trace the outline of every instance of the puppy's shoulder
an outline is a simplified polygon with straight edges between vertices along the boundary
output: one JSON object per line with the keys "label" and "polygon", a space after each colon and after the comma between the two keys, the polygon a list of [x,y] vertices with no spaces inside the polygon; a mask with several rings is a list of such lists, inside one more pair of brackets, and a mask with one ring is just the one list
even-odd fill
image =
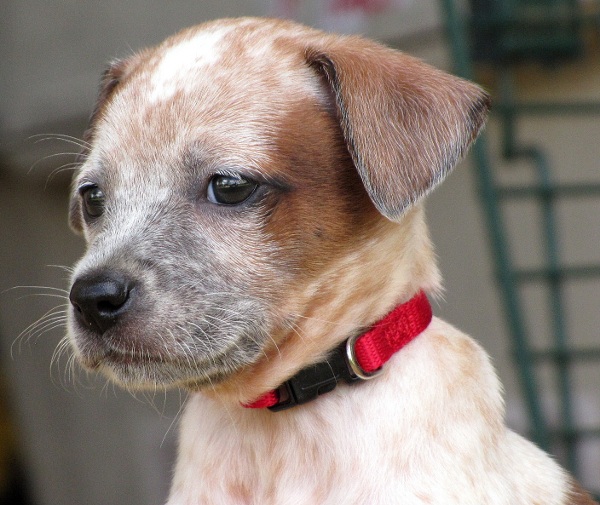
{"label": "puppy's shoulder", "polygon": [[420,338],[424,358],[428,360],[431,367],[436,368],[438,372],[450,380],[465,383],[475,381],[479,383],[484,380],[483,386],[488,391],[501,388],[488,354],[482,346],[473,338],[440,318],[434,317],[430,325]]}
{"label": "puppy's shoulder", "polygon": [[501,385],[490,359],[484,349],[471,337],[442,320],[434,317],[428,328],[404,349],[394,356],[384,380],[389,382],[389,389],[400,395],[404,416],[408,412],[415,416],[425,416],[427,424],[437,424],[445,430],[449,423],[458,426],[467,426],[471,433],[480,432],[481,438],[502,437],[505,430],[504,419],[504,404]]}

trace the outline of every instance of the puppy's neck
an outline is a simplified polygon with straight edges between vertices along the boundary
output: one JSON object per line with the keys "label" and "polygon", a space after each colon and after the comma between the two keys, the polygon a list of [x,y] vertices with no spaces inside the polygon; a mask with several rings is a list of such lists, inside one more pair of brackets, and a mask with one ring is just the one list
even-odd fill
{"label": "puppy's neck", "polygon": [[314,281],[304,286],[294,307],[284,307],[289,322],[280,335],[272,335],[273,345],[265,354],[264,358],[206,394],[218,396],[220,401],[230,404],[248,403],[275,388],[307,365],[324,359],[328,352],[361,328],[368,327],[383,317],[395,306],[408,300],[420,290],[430,293],[439,292],[441,281],[421,204],[410,209],[398,224],[381,218],[364,237],[349,236],[348,240],[356,243]]}

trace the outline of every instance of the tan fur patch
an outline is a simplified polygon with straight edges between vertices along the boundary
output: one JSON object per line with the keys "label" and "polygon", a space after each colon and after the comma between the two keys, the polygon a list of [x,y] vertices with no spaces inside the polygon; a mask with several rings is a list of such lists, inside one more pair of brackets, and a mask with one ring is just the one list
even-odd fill
{"label": "tan fur patch", "polygon": [[598,502],[594,501],[590,495],[584,490],[582,488],[578,482],[572,480],[570,489],[568,493],[567,499],[565,501],[565,505],[598,505]]}

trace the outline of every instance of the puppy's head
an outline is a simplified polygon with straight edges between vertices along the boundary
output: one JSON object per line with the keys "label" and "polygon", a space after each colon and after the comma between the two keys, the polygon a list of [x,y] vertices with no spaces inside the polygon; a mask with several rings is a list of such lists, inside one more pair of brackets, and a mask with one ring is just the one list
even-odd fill
{"label": "puppy's head", "polygon": [[418,202],[447,174],[479,132],[489,100],[479,88],[441,72],[403,54],[359,38],[331,36],[283,21],[243,19],[214,22],[184,31],[155,48],[113,64],[106,73],[86,138],[89,145],[74,184],[70,213],[72,228],[84,234],[89,248],[73,274],[69,331],[80,361],[131,387],[178,385],[191,388],[233,383],[240,398],[247,398],[273,386],[362,325],[368,324],[415,290],[436,284],[437,274]]}

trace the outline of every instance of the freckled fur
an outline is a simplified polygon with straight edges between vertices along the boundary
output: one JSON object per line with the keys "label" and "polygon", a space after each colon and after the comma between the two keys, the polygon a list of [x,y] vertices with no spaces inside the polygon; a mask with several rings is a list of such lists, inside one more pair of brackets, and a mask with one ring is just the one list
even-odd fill
{"label": "freckled fur", "polygon": [[[81,362],[130,388],[184,387],[191,392],[181,423],[180,449],[168,505],[225,504],[393,504],[589,505],[589,499],[549,457],[505,427],[501,387],[484,351],[467,336],[436,317],[426,331],[391,359],[378,379],[353,386],[343,385],[314,402],[277,414],[240,407],[281,383],[307,364],[323,359],[331,348],[381,317],[422,289],[434,294],[440,290],[440,278],[424,218],[422,199],[449,172],[481,129],[489,98],[477,87],[443,73],[401,53],[360,38],[330,35],[287,22],[249,18],[217,21],[185,30],[158,46],[113,64],[107,71],[86,138],[91,145],[74,185],[70,211],[71,226],[85,236],[89,248],[75,270],[73,280],[109,271],[123,272],[137,281],[133,307],[100,337],[70,317],[69,334]],[[239,173],[264,181],[253,204],[221,209],[206,200],[206,189],[212,174]],[[105,213],[94,222],[84,217],[78,187],[96,183],[106,194]]]}

